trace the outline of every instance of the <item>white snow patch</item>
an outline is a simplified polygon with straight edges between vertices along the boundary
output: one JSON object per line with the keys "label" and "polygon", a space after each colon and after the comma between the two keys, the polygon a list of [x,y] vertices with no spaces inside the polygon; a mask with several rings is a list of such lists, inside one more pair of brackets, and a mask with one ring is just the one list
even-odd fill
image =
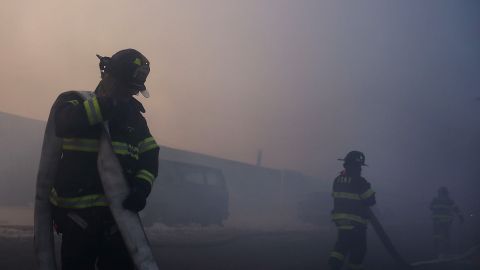
{"label": "white snow patch", "polygon": [[0,226],[0,237],[5,238],[29,238],[33,237],[33,227],[27,226]]}
{"label": "white snow patch", "polygon": [[151,226],[144,229],[150,241],[154,246],[191,246],[214,245],[236,240],[247,237],[267,235],[272,236],[287,233],[313,233],[322,231],[320,227],[303,224],[299,224],[296,226],[280,226],[276,227],[268,226],[263,227],[255,226],[254,228],[241,226],[203,226],[195,224],[187,226],[177,226],[173,227],[167,226],[161,223],[156,223]]}

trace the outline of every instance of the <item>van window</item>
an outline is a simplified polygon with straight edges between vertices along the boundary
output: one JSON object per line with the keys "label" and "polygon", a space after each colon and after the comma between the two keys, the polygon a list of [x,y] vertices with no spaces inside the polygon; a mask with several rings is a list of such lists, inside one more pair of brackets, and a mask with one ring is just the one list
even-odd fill
{"label": "van window", "polygon": [[204,175],[200,172],[189,172],[184,174],[184,178],[186,182],[203,185],[205,184]]}
{"label": "van window", "polygon": [[218,173],[212,172],[207,172],[206,175],[207,184],[209,185],[216,186],[223,186],[224,184],[223,180],[219,175]]}

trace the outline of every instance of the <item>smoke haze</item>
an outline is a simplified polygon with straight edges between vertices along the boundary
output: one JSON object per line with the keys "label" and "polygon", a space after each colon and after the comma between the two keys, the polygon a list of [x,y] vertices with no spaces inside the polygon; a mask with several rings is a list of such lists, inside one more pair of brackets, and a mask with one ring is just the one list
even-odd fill
{"label": "smoke haze", "polygon": [[152,97],[143,101],[147,110],[146,117],[155,136],[161,144],[254,164],[257,150],[262,148],[264,166],[295,169],[320,178],[328,183],[342,167],[336,159],[353,149],[364,151],[369,165],[364,172],[378,192],[380,202],[400,201],[407,196],[416,204],[423,204],[431,199],[440,185],[447,185],[462,206],[478,204],[479,124],[480,103],[476,100],[480,83],[480,3],[476,1],[298,1],[279,0],[243,1],[208,0],[202,1],[49,1],[6,1],[0,11],[0,31],[2,38],[2,64],[0,68],[2,87],[1,111],[46,121],[51,103],[61,91],[73,89],[94,89],[99,79],[98,64],[95,54],[110,55],[123,48],[133,47],[143,52],[152,62],[152,71],[147,84]]}

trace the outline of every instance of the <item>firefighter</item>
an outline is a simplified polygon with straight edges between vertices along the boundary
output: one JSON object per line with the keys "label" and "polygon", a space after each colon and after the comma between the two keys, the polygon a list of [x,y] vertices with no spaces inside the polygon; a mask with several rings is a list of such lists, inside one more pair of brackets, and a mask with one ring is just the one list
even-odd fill
{"label": "firefighter", "polygon": [[445,255],[449,252],[451,247],[450,232],[451,228],[455,215],[458,216],[460,223],[464,223],[464,219],[463,215],[453,200],[449,197],[449,193],[447,187],[440,187],[438,190],[438,195],[434,198],[430,204],[430,209],[432,213],[433,225],[433,231],[434,243],[435,249],[437,256],[441,257]]}
{"label": "firefighter", "polygon": [[[364,153],[357,151],[350,151],[343,160],[342,158],[344,170],[335,179],[333,185],[333,190],[334,208],[332,211],[332,219],[338,230],[337,240],[333,250],[330,255],[329,264],[332,270],[337,270],[342,269],[345,263],[348,269],[362,269],[362,263],[366,253],[366,233],[368,218],[367,209],[375,204],[375,193],[366,179],[361,176],[362,166],[366,166]],[[346,261],[348,255],[348,263]]]}
{"label": "firefighter", "polygon": [[149,96],[144,83],[150,70],[150,64],[146,57],[134,49],[126,49],[116,53],[111,57],[99,57],[100,63],[101,79],[91,98],[85,100],[76,92],[65,92],[59,96],[60,103],[55,111],[55,131],[57,136],[63,138],[62,154],[49,199],[54,208],[54,224],[56,231],[62,235],[61,262],[63,270],[126,269],[135,269],[108,205],[97,169],[98,147],[104,121],[108,121],[108,125],[114,151],[119,160],[131,190],[122,206],[133,212],[139,212],[146,206],[146,200],[158,171],[158,159],[159,147],[150,133],[146,120],[142,115],[145,111],[141,103],[132,96],[141,92],[145,97]]}

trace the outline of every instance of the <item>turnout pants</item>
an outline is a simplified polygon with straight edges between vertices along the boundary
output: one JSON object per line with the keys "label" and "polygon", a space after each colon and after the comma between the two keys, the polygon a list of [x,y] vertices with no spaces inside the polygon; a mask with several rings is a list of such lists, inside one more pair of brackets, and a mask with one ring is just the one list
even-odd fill
{"label": "turnout pants", "polygon": [[62,237],[61,252],[61,258],[62,270],[108,270],[112,269],[119,270],[133,270],[134,266],[118,229],[108,207],[96,207],[78,210],[63,209],[57,208],[54,212],[54,221],[57,232],[61,233]]}
{"label": "turnout pants", "polygon": [[363,269],[362,263],[366,254],[367,247],[366,244],[366,227],[356,227],[356,226],[351,229],[338,229],[338,235],[336,243],[334,249],[330,255],[329,264],[332,270],[340,270],[345,263],[348,255],[348,260],[347,269],[355,270],[358,269]]}
{"label": "turnout pants", "polygon": [[434,235],[433,233],[434,240],[435,250],[438,256],[439,255],[446,254],[450,252],[451,246],[450,234],[452,223],[451,221],[434,221],[433,226]]}

